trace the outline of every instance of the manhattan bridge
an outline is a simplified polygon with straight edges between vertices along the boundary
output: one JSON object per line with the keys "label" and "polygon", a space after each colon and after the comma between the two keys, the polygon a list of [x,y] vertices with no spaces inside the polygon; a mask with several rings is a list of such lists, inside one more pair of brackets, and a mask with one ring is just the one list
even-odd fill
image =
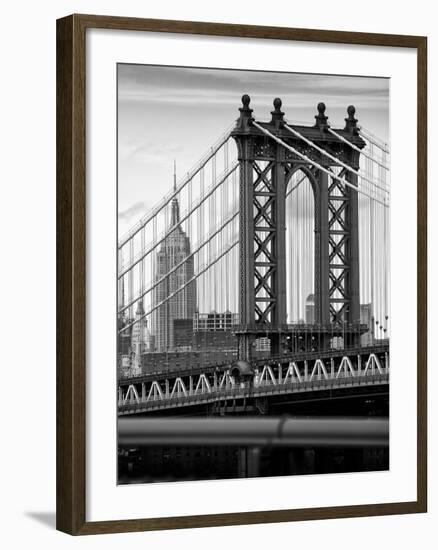
{"label": "manhattan bridge", "polygon": [[349,105],[343,125],[332,125],[323,102],[318,104],[314,123],[288,120],[277,97],[269,117],[258,119],[247,94],[243,96],[238,119],[179,182],[175,175],[172,189],[118,241],[118,417],[130,415],[189,416],[308,414],[324,411],[354,411],[367,415],[366,404],[389,398],[389,210],[390,202],[388,145],[357,123],[355,108]]}

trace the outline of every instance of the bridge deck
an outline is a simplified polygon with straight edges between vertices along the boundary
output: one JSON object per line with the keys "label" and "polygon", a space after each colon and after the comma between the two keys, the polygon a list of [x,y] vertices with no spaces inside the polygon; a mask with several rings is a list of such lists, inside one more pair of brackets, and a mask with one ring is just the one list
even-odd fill
{"label": "bridge deck", "polygon": [[269,382],[256,386],[246,383],[233,388],[207,391],[193,395],[154,399],[148,401],[131,399],[127,402],[119,405],[119,415],[138,414],[144,412],[149,412],[166,409],[200,405],[222,401],[238,399],[250,399],[256,397],[264,397],[286,395],[297,393],[316,392],[331,389],[343,389],[364,386],[389,385],[389,372],[375,374],[358,376],[352,375],[346,375],[341,377],[308,381],[294,381],[281,384]]}
{"label": "bridge deck", "polygon": [[[296,352],[291,354],[287,354],[254,358],[252,362],[253,367],[257,368],[262,367],[267,364],[296,362],[307,360],[311,361],[317,359],[330,359],[347,355],[351,356],[372,353],[384,353],[389,352],[389,344],[386,340],[385,342],[366,346],[336,349],[338,348],[323,350]],[[144,374],[140,376],[132,377],[120,377],[117,384],[121,387],[125,387],[133,384],[145,383],[154,380],[163,380],[168,377],[177,377],[192,376],[204,373],[212,373],[225,370],[230,367],[230,359],[221,363],[211,364],[207,362],[199,366],[188,366],[176,368],[169,368]]]}

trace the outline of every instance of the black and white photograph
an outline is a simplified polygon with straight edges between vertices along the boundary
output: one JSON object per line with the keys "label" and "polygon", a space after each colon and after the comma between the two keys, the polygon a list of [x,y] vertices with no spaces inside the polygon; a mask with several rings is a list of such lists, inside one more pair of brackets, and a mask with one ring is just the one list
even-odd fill
{"label": "black and white photograph", "polygon": [[117,64],[117,271],[117,352],[118,484],[129,484],[389,470],[390,288],[390,150],[389,117],[390,87],[388,78],[127,64]]}
{"label": "black and white photograph", "polygon": [[438,27],[426,0],[407,5],[370,0],[359,13],[350,1],[301,3],[211,2],[163,0],[159,2],[78,0],[37,4],[20,0],[4,4],[2,33],[3,225],[3,362],[7,376],[3,390],[1,548],[55,550],[76,549],[115,549],[134,544],[154,549],[262,550],[283,544],[326,550],[433,549],[438,522],[437,430],[429,427],[438,410],[434,394],[434,334],[438,332],[438,261],[434,237],[438,232],[438,169],[428,150],[438,150],[433,101],[438,91]]}

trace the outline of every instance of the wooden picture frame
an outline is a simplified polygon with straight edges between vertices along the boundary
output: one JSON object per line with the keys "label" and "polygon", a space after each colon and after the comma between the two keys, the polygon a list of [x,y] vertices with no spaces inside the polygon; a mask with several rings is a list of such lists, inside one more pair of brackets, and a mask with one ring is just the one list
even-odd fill
{"label": "wooden picture frame", "polygon": [[[427,257],[427,41],[426,37],[240,25],[85,15],[76,14],[57,20],[57,529],[74,535],[249,524],[425,512],[427,508],[427,372]],[[417,190],[418,235],[417,248],[418,299],[417,381],[417,499],[409,502],[250,512],[90,522],[86,521],[86,368],[85,351],[86,329],[86,296],[85,287],[86,271],[85,166],[86,162],[85,131],[86,122],[85,91],[86,57],[85,34],[91,28],[239,37],[412,48],[417,51],[417,97],[418,137],[417,154],[418,169]]]}

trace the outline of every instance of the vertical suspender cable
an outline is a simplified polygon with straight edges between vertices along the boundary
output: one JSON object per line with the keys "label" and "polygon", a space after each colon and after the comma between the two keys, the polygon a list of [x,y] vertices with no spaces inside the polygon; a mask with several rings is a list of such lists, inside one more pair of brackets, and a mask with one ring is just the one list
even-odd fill
{"label": "vertical suspender cable", "polygon": [[[202,282],[200,286],[202,285],[202,305],[200,311],[206,310],[206,293],[205,291],[206,275],[204,272],[201,277],[202,278]],[[202,205],[199,212],[200,226],[200,235],[202,234],[204,227],[204,221],[205,201]],[[202,199],[204,196],[204,168],[202,168],[200,172],[200,193]],[[202,248],[202,266],[205,262],[206,256],[206,251],[207,247]]]}
{"label": "vertical suspender cable", "polygon": [[[211,309],[216,310],[217,306],[217,272],[218,264],[214,264],[213,269],[209,268],[210,278],[209,283],[208,292],[211,297],[212,302]],[[209,213],[209,230],[213,227],[216,216],[216,209],[217,191],[210,196]],[[216,179],[216,155],[214,155],[212,159],[212,186]],[[214,244],[210,240],[209,247],[209,264],[215,253]]]}
{"label": "vertical suspender cable", "polygon": [[370,196],[369,200],[370,204],[370,267],[370,293],[372,325],[372,335],[375,336],[375,321],[377,317],[377,313],[375,301],[374,288],[375,279],[374,268],[375,261],[374,256],[374,252],[375,248],[374,243],[375,238],[374,217],[374,209],[375,205],[373,201]]}
{"label": "vertical suspender cable", "polygon": [[[121,277],[118,281],[118,309],[123,308],[124,304],[124,277]],[[117,271],[119,271],[121,264],[122,266],[123,260],[123,248],[119,248],[118,251],[118,262]]]}
{"label": "vertical suspender cable", "polygon": [[[234,307],[235,311],[237,311],[239,315],[241,314],[239,297],[240,293],[239,284],[240,276],[239,278],[238,264],[239,260],[240,248],[241,244],[238,246],[233,249],[232,279],[236,283],[233,285],[234,289]],[[239,205],[239,186],[236,172],[234,171],[232,176],[233,180],[234,205]],[[239,238],[239,218],[237,218],[235,223],[234,232]]]}
{"label": "vertical suspender cable", "polygon": [[[227,253],[225,257],[224,266],[224,275],[223,279],[220,283],[224,286],[225,296],[225,303],[223,304],[225,311],[230,311],[229,296],[229,286],[230,282],[229,275],[229,259],[230,253]],[[224,188],[223,199],[223,216],[226,216],[229,210],[229,206],[227,205],[227,201],[230,195],[229,191],[230,183],[230,178],[227,178]],[[225,169],[228,170],[229,158],[229,150],[228,146],[229,142],[227,141],[225,145],[224,153],[225,155]],[[224,241],[227,243],[232,241],[225,239],[226,234],[224,230],[222,233],[222,244]],[[225,230],[228,232],[229,229]]]}
{"label": "vertical suspender cable", "polygon": [[[128,298],[131,303],[132,301],[133,293],[134,275],[134,271],[132,267],[129,272],[128,279]],[[133,260],[134,254],[134,238],[129,239],[129,261],[131,265]],[[134,318],[133,311],[133,307],[131,306],[129,310],[129,314],[130,318]]]}
{"label": "vertical suspender cable", "polygon": [[[384,219],[385,223],[384,228],[384,239],[385,261],[384,277],[385,277],[385,324],[387,331],[386,336],[389,337],[389,322],[388,324],[389,316],[389,298],[388,279],[390,271],[390,243],[389,218],[389,211],[384,210],[384,214],[385,218]],[[387,156],[386,152],[382,152],[383,162],[387,163]],[[387,176],[385,171],[383,176],[386,185]]]}

